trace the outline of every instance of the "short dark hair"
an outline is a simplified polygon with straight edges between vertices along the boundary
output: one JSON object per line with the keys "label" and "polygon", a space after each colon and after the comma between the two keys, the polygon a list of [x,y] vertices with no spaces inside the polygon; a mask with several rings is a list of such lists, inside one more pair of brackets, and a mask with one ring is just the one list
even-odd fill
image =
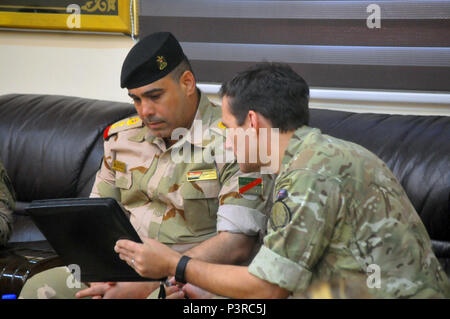
{"label": "short dark hair", "polygon": [[309,111],[308,107],[309,99],[309,87],[305,80],[292,69],[289,65],[282,63],[271,63],[267,62],[257,64],[244,71],[239,73],[232,79],[222,84],[221,88],[219,93],[221,97],[227,96],[229,100],[230,111],[236,117],[238,125],[243,125],[249,111],[252,110],[262,115],[269,120],[274,128],[279,128],[281,132],[292,131],[303,125],[308,125],[309,121]]}
{"label": "short dark hair", "polygon": [[[179,64],[179,65],[174,68],[169,75],[176,81],[178,81],[184,73],[185,71],[189,71],[194,74],[190,63],[188,59],[185,57]],[[194,77],[195,79],[195,74]]]}

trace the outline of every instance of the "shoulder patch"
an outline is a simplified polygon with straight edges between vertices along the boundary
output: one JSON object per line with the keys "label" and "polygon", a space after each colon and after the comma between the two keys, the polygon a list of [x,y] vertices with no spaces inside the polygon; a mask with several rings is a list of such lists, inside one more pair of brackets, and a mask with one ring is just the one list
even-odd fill
{"label": "shoulder patch", "polygon": [[121,120],[111,125],[106,128],[103,135],[105,140],[111,136],[121,131],[123,131],[134,128],[140,127],[144,126],[142,120],[138,117],[131,117],[123,120]]}

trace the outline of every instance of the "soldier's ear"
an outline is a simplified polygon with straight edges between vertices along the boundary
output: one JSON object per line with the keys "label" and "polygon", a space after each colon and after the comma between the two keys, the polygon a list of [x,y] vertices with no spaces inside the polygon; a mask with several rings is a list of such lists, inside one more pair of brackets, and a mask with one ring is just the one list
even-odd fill
{"label": "soldier's ear", "polygon": [[256,129],[258,129],[260,125],[259,124],[258,114],[255,111],[251,110],[248,113],[247,117],[249,122],[249,127]]}
{"label": "soldier's ear", "polygon": [[195,94],[196,90],[196,83],[195,78],[192,72],[188,70],[182,74],[180,78],[179,83],[184,92],[189,96],[190,95]]}
{"label": "soldier's ear", "polygon": [[252,110],[250,110],[248,115],[249,125],[250,127],[256,129],[259,135],[260,129],[271,129],[272,127],[271,122],[261,114],[256,112]]}

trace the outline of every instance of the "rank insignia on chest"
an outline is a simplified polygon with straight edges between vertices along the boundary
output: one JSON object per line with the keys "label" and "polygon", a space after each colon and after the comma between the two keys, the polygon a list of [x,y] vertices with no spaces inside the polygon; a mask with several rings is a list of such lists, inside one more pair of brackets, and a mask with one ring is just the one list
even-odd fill
{"label": "rank insignia on chest", "polygon": [[239,192],[240,194],[251,195],[262,195],[263,187],[263,182],[262,178],[240,177],[238,177]]}
{"label": "rank insignia on chest", "polygon": [[112,169],[120,172],[125,173],[126,169],[126,163],[116,160],[113,161]]}
{"label": "rank insignia on chest", "polygon": [[217,179],[217,173],[215,169],[207,169],[209,170],[205,170],[191,171],[187,173],[187,181],[193,181],[210,180]]}

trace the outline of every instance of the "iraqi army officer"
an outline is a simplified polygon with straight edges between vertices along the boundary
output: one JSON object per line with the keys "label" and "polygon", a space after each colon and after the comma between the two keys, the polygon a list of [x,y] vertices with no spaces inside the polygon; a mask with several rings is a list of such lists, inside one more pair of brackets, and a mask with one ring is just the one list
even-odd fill
{"label": "iraqi army officer", "polygon": [[1,162],[0,163],[0,246],[5,245],[8,241],[11,235],[12,227],[12,212],[14,208],[15,201],[13,188],[11,183]]}
{"label": "iraqi army officer", "polygon": [[[224,130],[221,125],[221,108],[213,105],[198,89],[190,65],[177,40],[170,33],[160,32],[144,38],[131,49],[123,64],[121,76],[121,86],[127,88],[139,116],[125,119],[114,124],[105,131],[104,157],[90,197],[114,197],[130,212],[130,221],[141,238],[152,238],[190,256],[209,262],[240,264],[248,260],[266,224],[266,207],[272,186],[270,175],[262,176],[258,173],[242,174],[236,161],[230,162],[210,160],[213,155],[223,152]],[[88,289],[84,284],[78,290],[67,288],[66,284],[68,273],[64,267],[41,273],[28,280],[22,291],[21,298],[70,298],[77,292],[77,297],[114,298],[145,298],[157,287],[159,283],[94,283]],[[257,180],[262,180],[259,186],[245,191],[245,186]]]}
{"label": "iraqi army officer", "polygon": [[[279,128],[279,171],[273,192],[274,204],[269,217],[268,230],[263,245],[249,266],[218,265],[187,257],[151,239],[141,245],[125,239],[117,242],[115,249],[125,261],[143,276],[158,277],[174,274],[179,281],[186,281],[219,295],[237,298],[298,297],[319,282],[330,282],[343,279],[353,284],[359,283],[359,288],[376,298],[432,298],[449,297],[449,280],[431,249],[431,241],[421,220],[398,181],[384,163],[372,153],[358,145],[322,134],[318,129],[308,127],[308,104],[309,90],[305,81],[288,66],[275,64],[261,64],[243,72],[222,86],[223,123],[230,128],[252,128],[260,132],[265,129]],[[263,164],[240,163],[241,171],[248,172]],[[231,134],[230,142],[236,150],[235,144]]]}

